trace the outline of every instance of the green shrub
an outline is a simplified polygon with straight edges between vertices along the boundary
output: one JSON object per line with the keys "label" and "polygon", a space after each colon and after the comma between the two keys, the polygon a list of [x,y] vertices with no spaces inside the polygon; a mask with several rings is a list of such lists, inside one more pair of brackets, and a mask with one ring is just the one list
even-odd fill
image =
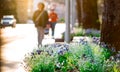
{"label": "green shrub", "polygon": [[66,19],[62,18],[57,21],[60,23],[64,23],[66,21],[64,20]]}
{"label": "green shrub", "polygon": [[118,63],[117,62],[108,60],[110,58],[111,54],[111,52],[106,48],[100,46],[96,44],[87,42],[88,43],[73,43],[69,45],[70,44],[59,44],[47,45],[39,49],[37,49],[33,50],[33,52],[27,55],[24,60],[29,71],[32,72],[119,72],[119,67],[120,67]]}
{"label": "green shrub", "polygon": [[82,29],[80,26],[79,28],[75,28],[75,33],[74,31],[73,36],[83,36],[96,37],[100,37],[100,31],[99,30],[91,29]]}
{"label": "green shrub", "polygon": [[[35,55],[32,55],[25,58],[25,61],[28,65],[30,72],[54,72],[55,66],[54,68],[55,64],[54,61],[54,57],[49,56],[46,52],[42,52],[40,55],[36,53]],[[34,51],[34,53],[35,53],[35,52]]]}

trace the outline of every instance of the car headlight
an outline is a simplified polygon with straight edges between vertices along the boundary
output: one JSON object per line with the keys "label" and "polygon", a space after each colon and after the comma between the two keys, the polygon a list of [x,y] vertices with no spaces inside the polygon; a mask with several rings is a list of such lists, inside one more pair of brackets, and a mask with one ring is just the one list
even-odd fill
{"label": "car headlight", "polygon": [[13,21],[9,21],[9,24],[13,24]]}

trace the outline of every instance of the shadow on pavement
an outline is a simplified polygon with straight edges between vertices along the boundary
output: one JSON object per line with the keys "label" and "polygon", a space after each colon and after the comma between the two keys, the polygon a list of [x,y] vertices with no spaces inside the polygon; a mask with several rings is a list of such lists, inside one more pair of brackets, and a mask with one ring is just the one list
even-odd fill
{"label": "shadow on pavement", "polygon": [[1,66],[1,67],[5,67],[11,69],[11,68],[15,68],[19,63],[20,65],[20,62],[14,62],[10,61],[12,62],[8,61],[1,60],[0,62]]}
{"label": "shadow on pavement", "polygon": [[17,39],[22,39],[24,37],[14,36],[12,37],[1,37],[2,41],[1,42],[1,46],[4,46],[2,45],[7,44],[11,42],[16,40]]}
{"label": "shadow on pavement", "polygon": [[[2,38],[2,30],[0,28],[0,72],[4,71],[3,70],[15,68],[20,62],[15,62],[3,60],[3,59],[1,55],[2,55],[2,47],[3,45],[8,43],[12,41],[14,41],[12,40],[16,37],[10,38],[6,38],[6,40],[3,36]],[[5,40],[4,41],[4,39],[5,39]]]}

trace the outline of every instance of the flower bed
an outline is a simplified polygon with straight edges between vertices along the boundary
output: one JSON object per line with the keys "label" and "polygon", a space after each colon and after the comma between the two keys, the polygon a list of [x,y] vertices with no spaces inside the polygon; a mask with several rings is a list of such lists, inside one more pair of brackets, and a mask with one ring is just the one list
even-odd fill
{"label": "flower bed", "polygon": [[119,58],[120,56],[119,52],[115,59],[114,57],[116,56],[111,56],[112,52],[105,44],[100,45],[93,43],[91,43],[85,40],[82,40],[82,41],[78,43],[66,44],[56,44],[46,45],[41,48],[35,49],[30,53],[26,55],[24,60],[25,64],[25,67],[27,71],[32,72],[119,72],[120,70],[119,66],[120,60]]}

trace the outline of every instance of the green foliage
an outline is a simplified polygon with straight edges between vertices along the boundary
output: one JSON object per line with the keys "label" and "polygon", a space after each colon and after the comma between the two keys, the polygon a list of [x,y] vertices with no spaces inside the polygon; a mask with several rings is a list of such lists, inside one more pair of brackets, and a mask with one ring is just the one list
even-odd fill
{"label": "green foliage", "polygon": [[63,19],[62,17],[61,20],[60,18],[58,22],[60,23],[64,23],[65,21],[64,17]]}
{"label": "green foliage", "polygon": [[54,72],[55,67],[53,66],[55,66],[54,63],[54,57],[49,56],[46,52],[42,52],[41,55],[36,54],[33,56],[27,56],[29,57],[25,58],[25,61],[29,66],[28,65],[30,72]]}
{"label": "green foliage", "polygon": [[[106,48],[104,48],[96,44],[90,43],[83,44],[79,44],[73,43],[74,44],[70,44],[68,49],[64,47],[68,47],[65,45],[66,46],[62,45],[61,44],[61,48],[59,45],[45,46],[41,48],[37,50],[36,49],[32,52],[35,54],[29,54],[25,57],[24,62],[25,60],[26,65],[30,71],[31,72],[118,72],[120,71],[119,69],[120,65],[119,67],[119,61],[115,62],[116,61],[110,61],[109,59],[111,55],[111,52]],[[42,51],[39,53],[41,54],[37,53],[38,51],[38,50]]]}
{"label": "green foliage", "polygon": [[[119,53],[115,56],[111,56],[110,58],[105,61],[104,60],[103,66],[105,69],[104,68],[105,72],[120,72],[120,52],[117,52]],[[118,57],[117,58],[117,56],[118,56]]]}
{"label": "green foliage", "polygon": [[100,32],[98,30],[90,29],[86,29],[88,30],[82,29],[80,26],[79,28],[75,28],[75,31],[73,35],[71,36],[83,36],[96,37],[100,37]]}
{"label": "green foliage", "polygon": [[105,61],[103,65],[105,69],[104,68],[105,71],[103,72],[120,72],[120,60],[118,61],[113,61],[112,59],[112,61],[108,59],[108,60]]}
{"label": "green foliage", "polygon": [[[72,33],[71,32],[70,37],[72,40],[74,36],[81,36],[94,37],[100,37],[101,33],[100,35],[100,31],[92,29],[88,29],[88,30],[83,29],[80,27],[77,28],[76,26],[74,33]],[[63,39],[65,34],[63,32],[62,37]]]}
{"label": "green foliage", "polygon": [[75,53],[73,55],[77,56],[78,60],[79,59],[77,64],[79,64],[79,65],[78,68],[79,66],[79,71],[82,72],[104,72],[104,70],[102,66],[103,66],[103,63],[106,58],[108,58],[108,53],[111,53],[109,51],[105,51],[104,49],[99,47],[98,45],[93,44],[90,44],[86,45],[81,45],[77,47],[77,50],[73,50],[75,49],[71,50]]}

